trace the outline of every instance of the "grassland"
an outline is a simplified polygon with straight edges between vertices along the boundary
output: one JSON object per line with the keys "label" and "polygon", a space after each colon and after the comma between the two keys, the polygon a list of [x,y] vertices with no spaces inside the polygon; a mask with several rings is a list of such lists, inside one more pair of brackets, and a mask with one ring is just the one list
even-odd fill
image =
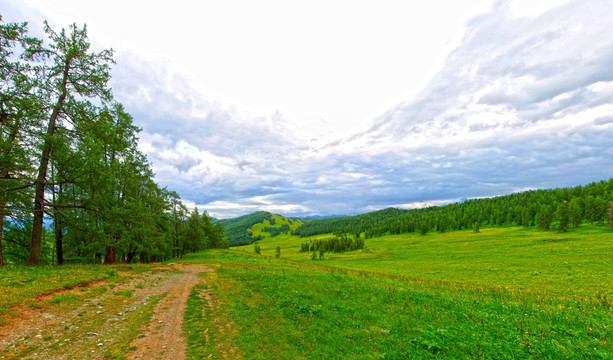
{"label": "grassland", "polygon": [[[613,234],[610,229],[582,224],[575,232],[562,233],[519,227],[486,228],[477,233],[468,231],[390,236],[368,239],[364,250],[339,254],[325,254],[324,260],[311,260],[311,254],[298,252],[305,239],[285,234],[260,240],[262,255],[254,254],[253,245],[227,250],[211,250],[186,256],[177,262],[203,264],[216,270],[200,274],[206,281],[194,286],[188,299],[183,328],[188,347],[187,359],[429,359],[613,359]],[[161,271],[160,265],[106,267],[98,266],[33,267],[6,267],[0,270],[0,308],[5,311],[24,304],[47,313],[76,312],[70,325],[59,322],[40,333],[40,339],[30,334],[27,348],[16,345],[0,351],[0,358],[29,356],[41,350],[53,355],[67,354],[62,345],[69,342],[74,350],[120,360],[134,351],[131,340],[137,338],[148,321],[159,296],[147,298],[145,294],[158,288],[150,281],[135,282],[136,275]],[[173,275],[172,267],[164,267],[159,277]],[[60,290],[86,284],[91,285],[69,293]],[[275,258],[276,247],[281,247],[281,258]],[[127,277],[134,279],[131,286],[125,285]],[[11,321],[10,312],[2,318]],[[96,279],[105,281],[91,286]],[[137,310],[128,312],[126,306]]]}
{"label": "grassland", "polygon": [[37,267],[7,266],[0,269],[0,325],[6,320],[6,316],[10,317],[13,306],[20,304],[29,304],[36,306],[34,300],[44,295],[58,291],[86,285],[102,280],[113,282],[121,278],[117,271],[118,269],[133,270],[134,266],[122,266],[116,267],[84,265],[66,265],[61,267],[45,266]]}
{"label": "grassland", "polygon": [[[441,234],[391,236],[367,240],[367,250],[343,254],[326,254],[325,260],[310,260],[310,254],[299,252],[301,238],[281,236],[261,241],[262,256],[253,254],[253,245],[230,251],[211,251],[193,256],[190,261],[204,262],[217,268],[207,281],[208,291],[216,296],[218,305],[207,310],[210,316],[200,320],[208,330],[209,339],[220,338],[234,345],[238,354],[247,359],[416,359],[428,358],[549,359],[608,359],[613,357],[613,319],[612,296],[613,233],[602,227],[584,226],[571,233],[543,232],[519,227],[482,229],[480,233],[456,232]],[[213,319],[229,319],[233,331],[218,331]],[[201,346],[205,341],[193,333],[190,346]],[[281,259],[273,259],[276,246],[281,246]],[[192,306],[203,299],[193,295]]]}

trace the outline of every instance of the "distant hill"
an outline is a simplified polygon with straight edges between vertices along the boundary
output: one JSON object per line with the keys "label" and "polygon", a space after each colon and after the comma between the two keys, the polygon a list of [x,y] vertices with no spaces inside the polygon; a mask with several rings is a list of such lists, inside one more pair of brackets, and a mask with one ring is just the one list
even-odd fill
{"label": "distant hill", "polygon": [[292,219],[273,213],[263,211],[260,211],[235,218],[219,220],[224,228],[224,235],[228,240],[231,246],[247,245],[264,238],[273,237],[285,233],[289,234],[301,226],[304,223],[298,219]]}
{"label": "distant hill", "polygon": [[459,202],[443,206],[409,210],[394,208],[390,208],[358,215],[318,219],[313,217],[298,219],[293,219],[262,211],[239,217],[220,221],[224,227],[226,237],[232,246],[251,244],[255,241],[290,231],[294,235],[305,237],[323,234],[351,235],[368,238],[391,234],[418,232],[425,234],[432,231],[442,232],[465,229],[478,229],[483,225],[494,225],[498,226],[511,225],[534,226],[545,230],[555,228],[562,232],[570,231],[583,222],[611,225],[613,218],[613,179],[570,188],[533,190],[490,198],[463,200]]}
{"label": "distant hill", "polygon": [[248,230],[252,235],[253,239],[256,241],[268,237],[274,237],[281,234],[290,234],[301,226],[303,222],[297,219],[293,219],[272,213],[272,219],[265,219],[263,222],[255,224]]}
{"label": "distant hill", "polygon": [[332,233],[341,235],[346,234],[359,235],[367,238],[381,236],[387,234],[397,234],[415,232],[426,233],[432,231],[442,232],[456,230],[478,228],[482,225],[511,225],[534,226],[546,230],[554,227],[563,232],[570,231],[583,222],[609,224],[613,221],[613,179],[570,188],[532,190],[508,195],[489,198],[464,200],[460,202],[443,206],[409,210],[391,208],[359,215],[333,218],[306,220],[304,224],[292,233],[304,237]]}
{"label": "distant hill", "polygon": [[224,228],[224,236],[228,239],[230,246],[234,246],[251,244],[254,240],[251,233],[247,231],[254,225],[265,221],[263,220],[269,220],[273,218],[273,214],[265,211],[260,211],[234,218],[220,220],[219,222]]}

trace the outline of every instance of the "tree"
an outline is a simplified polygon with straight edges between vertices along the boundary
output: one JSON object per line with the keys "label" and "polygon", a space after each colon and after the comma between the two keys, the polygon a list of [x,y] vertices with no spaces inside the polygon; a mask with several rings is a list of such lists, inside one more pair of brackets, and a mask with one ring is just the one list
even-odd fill
{"label": "tree", "polygon": [[50,111],[47,115],[47,123],[46,130],[43,136],[43,145],[39,160],[39,164],[35,184],[34,211],[34,218],[28,265],[40,265],[43,220],[45,209],[45,189],[49,162],[55,140],[54,135],[61,122],[66,121],[65,116],[84,101],[89,98],[104,102],[111,101],[111,93],[107,85],[110,78],[110,64],[113,63],[112,50],[104,50],[98,53],[90,52],[90,45],[87,35],[86,26],[80,29],[75,25],[71,25],[70,34],[66,34],[64,28],[58,35],[45,21],[45,30],[51,41],[50,48],[44,50],[51,60],[50,65],[43,65],[43,71],[39,71],[39,85],[43,94],[43,98]]}
{"label": "tree", "polygon": [[610,201],[609,204],[608,217],[610,225],[613,231],[613,201]]}
{"label": "tree", "polygon": [[568,231],[569,219],[569,205],[567,201],[563,200],[558,206],[555,216],[558,223],[558,231],[560,232],[564,232]]}
{"label": "tree", "polygon": [[549,230],[550,226],[553,216],[551,209],[549,205],[544,204],[540,206],[539,210],[536,215],[536,219],[538,227],[541,229],[545,230]]}
{"label": "tree", "polygon": [[576,197],[572,198],[569,204],[569,219],[571,224],[573,228],[574,229],[580,225],[582,221],[583,217],[583,213],[580,198]]}
{"label": "tree", "polygon": [[473,232],[478,233],[480,232],[480,226],[479,222],[475,222],[474,224],[474,228]]}
{"label": "tree", "polygon": [[420,225],[419,230],[421,235],[426,235],[428,233],[429,229],[428,225],[424,222],[423,221]]}
{"label": "tree", "polygon": [[[25,213],[25,204],[29,201],[15,190],[25,188],[25,184],[30,182],[31,164],[31,152],[35,143],[23,141],[36,127],[39,121],[37,116],[40,106],[34,92],[36,83],[33,76],[35,69],[28,61],[33,60],[40,56],[41,50],[41,40],[27,36],[27,23],[12,23],[4,24],[0,14],[0,266],[4,265],[3,248],[2,242],[5,217],[13,214],[17,211]],[[10,205],[13,211],[7,211]],[[20,49],[22,53],[16,54]]]}
{"label": "tree", "polygon": [[275,257],[278,259],[279,257],[280,259],[281,250],[280,246],[277,246],[276,249]]}

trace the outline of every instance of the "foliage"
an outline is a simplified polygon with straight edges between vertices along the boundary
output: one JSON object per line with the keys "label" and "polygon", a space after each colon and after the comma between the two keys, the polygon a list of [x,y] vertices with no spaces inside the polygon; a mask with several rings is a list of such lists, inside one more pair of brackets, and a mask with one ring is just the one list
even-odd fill
{"label": "foliage", "polygon": [[260,239],[252,237],[248,230],[255,224],[263,222],[263,221],[272,219],[272,214],[268,212],[260,211],[257,212],[231,219],[223,219],[218,222],[224,227],[224,235],[228,240],[230,246],[234,246],[250,244]]}
{"label": "foliage", "polygon": [[324,251],[338,253],[349,251],[359,250],[364,248],[364,240],[361,238],[354,239],[347,237],[334,237],[330,238],[322,239],[317,239],[310,241],[302,242],[300,252]]}
{"label": "foliage", "polygon": [[57,32],[45,23],[47,42],[27,36],[26,24],[4,24],[0,18],[0,171],[0,264],[26,262],[30,264],[76,262],[113,264],[119,261],[130,263],[137,259],[141,262],[155,262],[183,255],[185,251],[229,246],[223,237],[223,228],[213,224],[209,215],[192,212],[188,218],[185,206],[181,206],[178,195],[160,187],[153,181],[153,173],[147,159],[138,148],[138,128],[132,124],[132,118],[112,96],[109,86],[110,66],[114,63],[112,50],[92,51],[86,28],[74,25]]}
{"label": "foliage", "polygon": [[359,215],[306,221],[302,226],[293,231],[293,234],[305,237],[323,234],[343,235],[348,234],[357,235],[364,234],[366,238],[415,232],[425,234],[431,231],[445,232],[451,230],[474,229],[475,225],[498,226],[520,225],[528,227],[537,225],[545,231],[553,225],[562,232],[571,230],[586,222],[602,224],[609,220],[607,215],[608,205],[613,199],[613,179],[570,188],[539,190],[534,190],[491,198],[475,199],[443,206],[409,210],[391,208]]}

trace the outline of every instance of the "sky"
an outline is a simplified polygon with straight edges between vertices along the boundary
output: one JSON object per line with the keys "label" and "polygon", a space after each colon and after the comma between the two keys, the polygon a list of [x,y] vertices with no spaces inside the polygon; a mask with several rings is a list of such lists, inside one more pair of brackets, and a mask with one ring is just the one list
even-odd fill
{"label": "sky", "polygon": [[54,29],[85,23],[94,50],[115,49],[111,86],[116,100],[123,103],[141,129],[139,146],[151,162],[157,183],[179,193],[185,203],[223,219],[261,210],[292,216],[356,214],[390,207],[415,208],[529,190],[583,185],[613,177],[613,27],[610,19],[613,3],[609,0],[535,0],[329,1],[147,1],[3,0],[0,12],[5,22],[28,21],[30,33],[43,38],[42,25],[45,18]]}

